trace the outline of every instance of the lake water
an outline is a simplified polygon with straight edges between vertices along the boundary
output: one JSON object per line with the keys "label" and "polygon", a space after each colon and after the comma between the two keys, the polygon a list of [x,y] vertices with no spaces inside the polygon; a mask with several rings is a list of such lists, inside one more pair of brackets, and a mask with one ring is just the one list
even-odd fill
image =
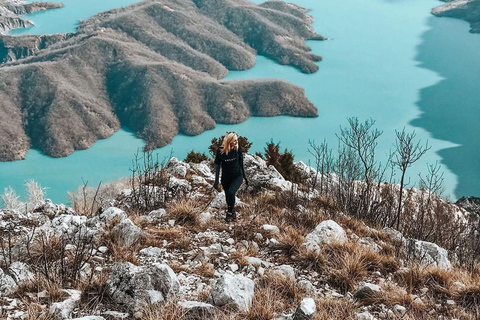
{"label": "lake water", "polygon": [[[312,119],[286,117],[252,118],[239,125],[221,125],[196,137],[177,136],[170,145],[158,150],[161,159],[171,153],[182,160],[191,149],[205,153],[212,138],[234,130],[254,143],[251,151],[262,151],[266,143],[272,139],[294,152],[296,159],[307,162],[312,158],[308,152],[308,139],[320,142],[326,139],[332,147],[336,146],[340,126],[346,126],[348,117],[356,116],[362,121],[371,117],[376,120],[376,126],[384,132],[380,139],[377,152],[379,160],[385,160],[387,154],[393,147],[395,131],[406,127],[407,131],[416,130],[418,139],[427,140],[433,148],[408,171],[411,185],[417,185],[418,173],[425,173],[427,163],[440,162],[445,173],[445,195],[453,200],[462,195],[480,195],[480,148],[478,148],[480,95],[475,87],[480,79],[480,35],[468,34],[468,23],[458,20],[430,16],[431,8],[442,3],[437,1],[401,0],[397,1],[373,0],[367,2],[358,0],[292,0],[297,4],[312,9],[311,14],[317,19],[313,26],[318,33],[333,39],[325,42],[308,42],[314,52],[324,57],[317,74],[305,75],[290,67],[280,65],[260,55],[254,68],[239,72],[231,72],[225,80],[257,78],[282,78],[304,88],[308,97],[319,108],[319,117]],[[46,156],[35,150],[29,150],[26,160],[9,163],[0,163],[0,190],[11,184],[20,194],[25,180],[34,179],[49,188],[46,195],[57,202],[66,202],[66,190],[74,190],[86,180],[90,186],[128,175],[135,152],[144,144],[127,130],[121,130],[109,138],[95,143],[90,149],[76,152],[67,158],[55,159]],[[120,5],[126,5],[128,1],[95,1],[66,0],[66,8],[33,14],[31,18],[38,26],[25,30],[15,31],[15,34],[33,33],[72,32],[78,19],[84,19],[96,12]],[[54,15],[62,15],[62,24],[56,19]]]}

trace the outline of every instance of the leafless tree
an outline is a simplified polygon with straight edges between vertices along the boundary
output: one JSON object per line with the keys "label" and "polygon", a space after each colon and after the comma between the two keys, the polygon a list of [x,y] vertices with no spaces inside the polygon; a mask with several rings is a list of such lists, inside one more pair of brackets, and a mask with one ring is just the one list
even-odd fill
{"label": "leafless tree", "polygon": [[395,152],[393,163],[396,167],[400,169],[401,173],[399,194],[399,198],[396,217],[392,222],[392,227],[396,222],[396,228],[399,229],[402,206],[402,201],[403,191],[405,184],[405,177],[407,169],[414,163],[420,159],[430,148],[428,145],[428,141],[426,141],[425,145],[422,145],[420,140],[415,142],[416,132],[407,133],[404,127],[402,131],[396,131]]}
{"label": "leafless tree", "polygon": [[349,127],[345,128],[340,128],[341,132],[338,137],[343,144],[354,151],[362,167],[362,173],[365,186],[362,191],[362,199],[357,210],[359,212],[368,212],[370,204],[370,197],[372,190],[372,185],[378,174],[376,166],[375,155],[375,149],[377,145],[377,140],[382,133],[382,131],[373,128],[375,121],[370,118],[362,123],[355,117],[348,118]]}

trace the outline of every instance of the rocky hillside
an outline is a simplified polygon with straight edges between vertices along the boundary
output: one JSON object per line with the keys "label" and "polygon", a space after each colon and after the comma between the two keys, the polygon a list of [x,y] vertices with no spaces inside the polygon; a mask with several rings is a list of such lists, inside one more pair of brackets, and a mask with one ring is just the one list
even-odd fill
{"label": "rocky hillside", "polygon": [[[6,34],[10,29],[25,28],[30,27],[34,25],[32,21],[21,17],[20,15],[32,13],[34,12],[63,7],[64,5],[60,3],[36,2],[31,3],[27,3],[21,0],[0,0],[0,34]],[[1,44],[0,46],[0,56],[3,56]]]}
{"label": "rocky hillside", "polygon": [[470,32],[475,33],[480,33],[480,0],[456,0],[454,1],[449,1],[445,4],[432,9],[432,14],[433,14],[439,17],[450,17],[455,18],[462,19],[470,23],[471,28]]}
{"label": "rocky hillside", "polygon": [[285,115],[311,117],[317,116],[317,108],[305,97],[303,89],[279,80],[236,81],[220,82],[229,70],[243,70],[253,67],[257,53],[261,53],[283,64],[290,64],[305,72],[315,72],[320,57],[312,54],[305,43],[306,39],[322,39],[310,26],[312,20],[303,8],[278,2],[271,2],[258,6],[246,1],[234,1],[148,0],[128,7],[99,14],[81,23],[77,33],[65,35],[12,37],[4,36],[0,42],[0,59],[6,62],[0,68],[0,160],[5,161],[22,159],[30,147],[38,148],[47,154],[55,157],[66,156],[75,150],[89,148],[96,140],[108,137],[123,125],[129,127],[145,140],[147,149],[165,146],[178,134],[196,135],[206,130],[214,128],[216,123],[239,123],[251,116],[266,116]]}
{"label": "rocky hillside", "polygon": [[[12,195],[4,199],[11,209],[0,211],[1,248],[0,261],[0,318],[5,319],[73,319],[92,320],[115,319],[228,319],[232,320],[285,319],[473,319],[479,313],[480,283],[478,269],[469,272],[458,265],[454,256],[434,243],[408,238],[395,230],[373,228],[339,210],[333,201],[314,190],[287,181],[271,166],[257,156],[246,155],[245,163],[251,186],[241,189],[237,198],[239,221],[229,224],[224,223],[224,195],[211,188],[214,178],[210,162],[184,163],[173,158],[158,172],[141,172],[135,180],[124,180],[104,186],[98,191],[81,188],[72,198],[75,202],[73,208],[43,200],[41,189],[30,183],[30,198],[27,204],[21,203]],[[317,177],[313,169],[298,163],[306,175]],[[455,205],[443,202],[461,215],[467,213]]]}

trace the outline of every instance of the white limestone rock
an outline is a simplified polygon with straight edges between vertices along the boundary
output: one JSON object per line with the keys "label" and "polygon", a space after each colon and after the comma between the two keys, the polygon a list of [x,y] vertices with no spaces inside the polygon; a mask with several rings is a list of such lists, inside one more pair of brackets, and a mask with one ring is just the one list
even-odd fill
{"label": "white limestone rock", "polygon": [[35,276],[30,269],[30,267],[26,264],[22,262],[16,262],[12,263],[9,268],[9,272],[12,277],[14,280],[18,285],[27,283],[35,279]]}
{"label": "white limestone rock", "polygon": [[138,241],[143,237],[143,231],[130,220],[127,218],[122,220],[119,224],[116,225],[112,231],[115,237],[119,243],[125,247],[129,247]]}
{"label": "white limestone rock", "polygon": [[273,225],[265,224],[266,225],[262,225],[261,229],[267,232],[269,232],[277,235],[280,234],[280,230],[277,226]]}
{"label": "white limestone rock", "polygon": [[283,276],[292,280],[295,281],[296,278],[295,274],[295,270],[292,266],[283,264],[285,265],[278,266],[273,268],[272,272]]}
{"label": "white limestone rock", "polygon": [[450,270],[452,267],[451,263],[448,258],[448,253],[446,249],[442,248],[434,243],[413,239],[409,239],[408,242],[407,252],[413,253],[413,258],[419,262],[424,265],[433,265],[445,270]]}
{"label": "white limestone rock", "polygon": [[254,283],[252,280],[241,275],[235,275],[231,272],[227,270],[220,278],[216,279],[212,287],[212,293],[211,298],[214,305],[219,306],[230,304],[236,307],[241,311],[247,311],[250,309],[254,293]]}
{"label": "white limestone rock", "polygon": [[356,313],[355,316],[355,320],[375,320],[375,317],[367,311],[365,311],[361,313]]}
{"label": "white limestone rock", "polygon": [[155,263],[144,266],[136,266],[128,262],[114,265],[112,273],[106,283],[107,291],[115,302],[119,304],[125,305],[138,311],[145,305],[166,301],[176,295],[179,291],[180,285],[176,275],[170,267],[165,264]]}
{"label": "white limestone rock", "polygon": [[69,319],[75,307],[79,305],[81,298],[81,291],[69,289],[70,290],[62,290],[70,296],[69,298],[61,302],[53,303],[50,307],[49,312],[51,316],[58,320]]}
{"label": "white limestone rock", "polygon": [[316,251],[320,250],[321,246],[325,244],[329,244],[334,242],[343,243],[347,240],[346,234],[342,227],[332,220],[327,220],[322,222],[310,233],[306,237],[303,246],[309,251]]}
{"label": "white limestone rock", "polygon": [[0,293],[10,293],[16,290],[17,286],[13,278],[10,276],[4,273],[2,269],[0,267]]}
{"label": "white limestone rock", "polygon": [[312,318],[316,310],[316,306],[315,301],[311,298],[304,298],[295,312],[293,316],[293,320],[308,320]]}

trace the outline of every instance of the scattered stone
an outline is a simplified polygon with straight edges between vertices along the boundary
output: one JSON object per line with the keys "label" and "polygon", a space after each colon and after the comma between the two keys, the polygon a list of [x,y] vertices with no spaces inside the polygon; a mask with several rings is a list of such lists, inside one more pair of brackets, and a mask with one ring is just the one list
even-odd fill
{"label": "scattered stone", "polygon": [[108,248],[106,246],[102,246],[98,248],[98,251],[103,254],[107,253],[108,252]]}
{"label": "scattered stone", "polygon": [[229,264],[229,269],[230,267],[231,271],[235,273],[235,272],[239,270],[239,266],[236,264]]}
{"label": "scattered stone", "polygon": [[148,216],[153,222],[158,222],[162,220],[166,215],[166,210],[162,208],[160,209],[154,210],[149,213]]}
{"label": "scattered stone", "polygon": [[463,285],[463,283],[459,281],[455,281],[452,285],[452,289],[456,291],[460,291],[465,289],[466,287],[464,283]]}
{"label": "scattered stone", "polygon": [[342,227],[332,220],[326,220],[321,223],[310,233],[306,236],[305,241],[303,245],[308,251],[318,251],[323,244],[329,244],[334,242],[343,243],[347,240],[346,234]]}
{"label": "scattered stone", "polygon": [[209,212],[202,212],[199,216],[199,222],[203,224],[208,223],[211,219],[212,218],[212,214]]}
{"label": "scattered stone", "polygon": [[392,310],[396,317],[401,318],[402,318],[406,315],[407,311],[407,309],[403,306],[396,304],[392,309]]}
{"label": "scattered stone", "polygon": [[361,313],[356,313],[355,318],[357,320],[374,320],[375,318],[370,312],[366,311]]}
{"label": "scattered stone", "polygon": [[298,287],[305,291],[307,294],[314,295],[316,292],[315,288],[312,283],[308,280],[300,280],[298,283]]}
{"label": "scattered stone", "polygon": [[273,225],[265,224],[266,225],[262,225],[261,229],[267,232],[269,232],[275,234],[280,234],[280,230],[277,226]]}
{"label": "scattered stone", "polygon": [[211,296],[213,304],[217,306],[222,306],[230,304],[236,307],[241,311],[249,311],[253,299],[254,291],[254,283],[252,280],[240,275],[235,275],[230,272],[225,272],[220,278],[216,279],[212,287],[212,294]]}
{"label": "scattered stone", "polygon": [[70,290],[62,290],[70,296],[69,298],[61,302],[53,303],[50,307],[49,311],[50,315],[56,319],[62,320],[70,318],[73,311],[79,304],[81,299],[81,291],[69,289]]}
{"label": "scattered stone", "polygon": [[355,294],[354,295],[355,298],[361,300],[379,296],[381,293],[381,288],[377,285],[371,283],[365,282],[361,282]]}
{"label": "scattered stone", "polygon": [[127,319],[131,316],[130,315],[129,313],[123,313],[115,311],[104,311],[106,312],[102,312],[102,315],[106,316],[108,320],[109,319]]}
{"label": "scattered stone", "polygon": [[187,319],[207,319],[212,318],[215,314],[216,308],[211,304],[194,301],[184,301],[179,303],[183,310]]}
{"label": "scattered stone", "polygon": [[308,320],[312,318],[316,310],[316,306],[315,301],[311,298],[304,298],[295,312],[293,316],[293,320]]}
{"label": "scattered stone", "polygon": [[282,266],[274,267],[272,271],[272,272],[280,275],[295,281],[296,277],[295,274],[295,270],[292,266],[288,265],[280,265]]}

